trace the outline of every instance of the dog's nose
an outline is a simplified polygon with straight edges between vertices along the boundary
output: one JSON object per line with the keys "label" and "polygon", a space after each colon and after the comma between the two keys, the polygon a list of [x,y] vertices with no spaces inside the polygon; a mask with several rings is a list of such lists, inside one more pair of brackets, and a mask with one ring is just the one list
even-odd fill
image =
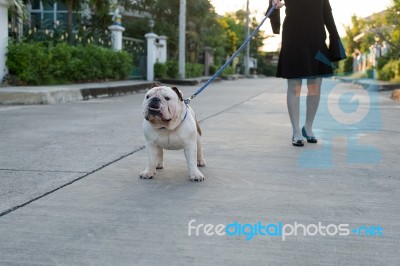
{"label": "dog's nose", "polygon": [[148,106],[151,108],[158,109],[160,105],[161,99],[157,97],[152,97],[154,98],[151,98]]}

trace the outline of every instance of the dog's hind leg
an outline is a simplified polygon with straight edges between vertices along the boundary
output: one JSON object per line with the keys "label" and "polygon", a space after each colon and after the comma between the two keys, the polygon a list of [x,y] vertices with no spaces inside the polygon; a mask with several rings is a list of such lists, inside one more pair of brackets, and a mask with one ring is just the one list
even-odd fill
{"label": "dog's hind leg", "polygon": [[163,169],[163,148],[159,147],[158,146],[157,158],[157,162],[156,169]]}
{"label": "dog's hind leg", "polygon": [[199,170],[196,163],[196,154],[197,156],[196,145],[194,144],[190,144],[184,148],[184,151],[187,162],[189,173],[189,179],[192,181],[202,181],[204,180],[204,176]]}
{"label": "dog's hind leg", "polygon": [[206,165],[206,162],[204,158],[203,152],[201,139],[201,135],[199,134],[197,134],[197,166],[202,167]]}

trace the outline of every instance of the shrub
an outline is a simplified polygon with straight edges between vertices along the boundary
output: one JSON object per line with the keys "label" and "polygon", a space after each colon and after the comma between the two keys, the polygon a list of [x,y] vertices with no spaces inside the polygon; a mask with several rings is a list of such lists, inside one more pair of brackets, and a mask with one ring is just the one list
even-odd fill
{"label": "shrub", "polygon": [[131,71],[133,61],[131,55],[124,51],[116,52],[110,49],[94,45],[80,46],[71,46],[65,43],[60,43],[53,46],[37,42],[17,44],[11,42],[8,47],[8,54],[7,65],[11,75],[14,75],[22,84],[39,85],[76,82],[93,81],[108,79],[124,79],[128,77]]}
{"label": "shrub", "polygon": [[378,58],[377,61],[377,69],[379,70],[383,68],[391,59],[390,57],[386,56],[382,56]]}
{"label": "shrub", "polygon": [[[100,48],[105,52],[106,59],[107,61],[110,65],[111,72],[109,78],[114,79],[123,79],[127,78],[130,74],[132,70],[133,62],[132,56],[127,52],[125,51],[120,51],[116,52],[112,50],[104,48]],[[106,74],[105,72],[104,75]]]}
{"label": "shrub", "polygon": [[348,57],[344,60],[339,61],[338,66],[339,67],[335,70],[335,74],[342,75],[348,75],[353,73],[353,57],[351,56],[346,56]]}
{"label": "shrub", "polygon": [[[155,63],[154,65],[154,69],[155,77],[158,78],[166,78],[166,77],[175,79],[179,77],[179,62],[175,61],[170,60],[172,61],[168,61],[165,63]],[[185,66],[185,73],[187,78],[196,77],[202,76],[204,65],[200,64],[186,63]]]}
{"label": "shrub", "polygon": [[378,78],[381,80],[389,81],[393,79],[398,78],[400,75],[400,60],[391,60],[380,69],[378,69]]}
{"label": "shrub", "polygon": [[234,70],[233,67],[229,66],[227,67],[222,71],[221,76],[232,75],[234,74]]}
{"label": "shrub", "polygon": [[114,69],[116,69],[117,78],[120,79],[124,79],[128,78],[132,71],[133,63],[133,56],[127,52],[125,51],[120,51],[116,52],[109,50],[107,51],[112,52],[117,56],[118,60],[117,64],[114,65]]}
{"label": "shrub", "polygon": [[218,71],[218,67],[215,65],[210,65],[209,68],[209,74],[212,75],[213,75]]}
{"label": "shrub", "polygon": [[187,78],[198,77],[202,75],[203,73],[204,65],[200,64],[186,63],[185,66],[185,73]]}
{"label": "shrub", "polygon": [[21,83],[26,84],[31,84],[35,85],[51,83],[52,81],[52,77],[48,71],[50,67],[51,63],[51,57],[48,50],[42,43],[26,44],[20,44],[10,43],[8,47],[7,62],[7,66],[9,69],[9,73],[16,76]]}
{"label": "shrub", "polygon": [[167,76],[167,65],[163,63],[155,63],[154,66],[154,72],[155,78],[166,78]]}
{"label": "shrub", "polygon": [[69,82],[70,81],[81,81],[85,80],[86,76],[86,71],[84,63],[84,50],[79,47],[70,47],[71,55],[71,60],[67,65],[67,73],[65,73],[68,77]]}
{"label": "shrub", "polygon": [[[234,72],[234,68],[230,66],[228,66],[221,72],[220,76],[232,75],[236,72]],[[215,65],[210,65],[209,68],[209,74],[211,75],[213,75],[221,68]]]}
{"label": "shrub", "polygon": [[259,67],[259,73],[264,75],[267,76],[275,76],[277,71],[277,65],[275,64],[265,64]]}
{"label": "shrub", "polygon": [[179,65],[177,61],[170,60],[165,63],[167,68],[167,76],[171,78],[178,78],[179,76]]}
{"label": "shrub", "polygon": [[65,42],[61,44],[51,48],[50,49],[49,51],[51,56],[51,62],[49,72],[54,74],[53,75],[54,80],[60,81],[60,82],[64,83],[68,81],[68,75],[65,74],[69,71],[67,62],[70,62],[72,58],[71,48],[70,50],[68,46]]}

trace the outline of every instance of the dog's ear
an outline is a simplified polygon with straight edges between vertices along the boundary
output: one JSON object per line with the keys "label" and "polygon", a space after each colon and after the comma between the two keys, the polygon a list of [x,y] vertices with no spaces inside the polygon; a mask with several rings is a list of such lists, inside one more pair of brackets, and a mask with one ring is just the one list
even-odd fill
{"label": "dog's ear", "polygon": [[160,85],[162,84],[153,82],[151,86],[151,88],[157,87],[162,86]]}
{"label": "dog's ear", "polygon": [[181,91],[176,87],[172,87],[172,90],[175,91],[178,96],[180,101],[183,101],[183,95]]}

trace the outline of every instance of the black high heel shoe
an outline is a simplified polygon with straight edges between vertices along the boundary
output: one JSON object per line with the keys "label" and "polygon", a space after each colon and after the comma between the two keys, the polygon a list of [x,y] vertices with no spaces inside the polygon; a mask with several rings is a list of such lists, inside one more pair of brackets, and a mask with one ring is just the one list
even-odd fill
{"label": "black high heel shoe", "polygon": [[305,127],[303,127],[302,130],[302,135],[306,138],[308,143],[317,143],[318,141],[315,137],[309,136],[307,134],[305,130]]}
{"label": "black high heel shoe", "polygon": [[294,137],[292,137],[292,145],[295,146],[300,147],[304,146],[304,141],[302,140],[294,140]]}

